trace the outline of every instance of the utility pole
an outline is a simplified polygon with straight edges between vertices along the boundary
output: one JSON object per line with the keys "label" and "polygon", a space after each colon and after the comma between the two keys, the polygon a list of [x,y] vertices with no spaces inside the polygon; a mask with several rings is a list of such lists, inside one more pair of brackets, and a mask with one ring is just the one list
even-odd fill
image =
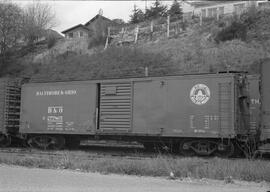
{"label": "utility pole", "polygon": [[145,13],[147,9],[147,0],[145,0]]}

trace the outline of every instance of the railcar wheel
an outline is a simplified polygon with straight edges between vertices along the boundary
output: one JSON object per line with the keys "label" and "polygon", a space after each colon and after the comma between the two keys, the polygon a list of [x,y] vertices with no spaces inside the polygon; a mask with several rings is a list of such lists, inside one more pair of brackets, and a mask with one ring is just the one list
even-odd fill
{"label": "railcar wheel", "polygon": [[11,143],[11,138],[8,136],[4,134],[0,134],[0,147],[6,147],[10,145]]}
{"label": "railcar wheel", "polygon": [[196,155],[207,156],[211,155],[217,148],[217,146],[215,142],[206,140],[184,140],[180,145],[180,151],[183,155],[188,156],[192,156],[196,154]]}
{"label": "railcar wheel", "polygon": [[80,139],[77,137],[66,137],[65,139],[66,143],[65,141],[65,146],[69,149],[77,149],[80,145]]}
{"label": "railcar wheel", "polygon": [[229,144],[218,143],[218,145],[217,149],[214,154],[219,157],[226,158],[230,157],[234,154],[235,148],[233,143],[231,142],[227,143]]}
{"label": "railcar wheel", "polygon": [[157,150],[157,148],[155,144],[154,143],[150,143],[146,142],[147,143],[143,143],[144,149],[146,151],[150,152],[151,151],[152,152]]}
{"label": "railcar wheel", "polygon": [[185,156],[190,156],[188,157],[193,156],[195,155],[195,153],[191,147],[190,146],[192,142],[191,140],[185,140],[181,142],[179,148],[180,153]]}
{"label": "railcar wheel", "polygon": [[65,144],[65,139],[61,136],[57,136],[43,135],[39,135],[37,136],[33,136],[28,139],[28,143],[30,147],[44,150],[51,149],[57,150],[63,148]]}

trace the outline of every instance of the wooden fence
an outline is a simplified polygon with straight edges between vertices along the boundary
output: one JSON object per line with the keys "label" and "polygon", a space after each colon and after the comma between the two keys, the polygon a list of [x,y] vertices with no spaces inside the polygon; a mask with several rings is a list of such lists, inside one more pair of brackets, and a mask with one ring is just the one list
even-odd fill
{"label": "wooden fence", "polygon": [[187,21],[183,19],[179,19],[171,18],[168,15],[167,18],[162,18],[155,20],[148,21],[141,23],[137,25],[130,25],[119,27],[109,27],[108,29],[106,42],[105,46],[105,50],[107,48],[109,44],[119,45],[123,45],[127,44],[136,43],[139,41],[150,40],[154,40],[158,38],[169,38],[180,34],[184,31],[186,30],[187,25]]}
{"label": "wooden fence", "polygon": [[[168,16],[164,18],[164,17],[154,20],[146,21],[137,25],[125,25],[121,27],[109,27],[108,29],[106,42],[104,50],[110,45],[122,45],[135,43],[135,44],[141,41],[143,42],[148,40],[152,40],[168,38],[175,37],[184,32],[190,24],[197,23],[201,25],[210,21],[217,20],[217,21],[225,17],[239,16],[244,12],[248,11],[248,8],[242,12],[237,14],[234,12],[227,14],[220,14],[218,11],[217,14],[210,18],[202,18],[202,14],[195,16],[185,15],[181,18],[173,17]],[[257,7],[258,10],[265,9],[270,9],[270,3],[268,3],[263,6]]]}

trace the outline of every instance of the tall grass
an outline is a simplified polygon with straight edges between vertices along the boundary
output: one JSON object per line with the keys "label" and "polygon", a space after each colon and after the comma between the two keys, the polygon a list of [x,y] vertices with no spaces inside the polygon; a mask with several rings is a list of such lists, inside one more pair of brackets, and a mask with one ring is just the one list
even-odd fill
{"label": "tall grass", "polygon": [[[29,167],[49,168],[74,169],[89,172],[98,172],[106,174],[112,173],[119,174],[123,174],[143,176],[161,176],[168,177],[172,172],[175,178],[183,178],[188,177],[200,179],[205,178],[224,180],[230,178],[238,180],[253,181],[259,182],[262,181],[266,181],[270,182],[270,161],[258,160],[237,159],[235,160],[215,158],[208,159],[195,157],[196,158],[185,158],[164,156],[160,155],[155,158],[139,159],[127,159],[118,157],[114,157],[94,158],[90,159],[84,154],[85,159],[81,154],[86,152],[77,152],[73,153],[67,152],[63,152],[61,157],[23,157],[14,155],[8,156],[0,156],[0,162],[1,164],[17,165]],[[80,155],[76,154],[80,153]]]}
{"label": "tall grass", "polygon": [[150,76],[154,76],[168,74],[172,73],[175,69],[171,61],[170,57],[159,54],[144,52],[137,48],[133,47],[113,47],[115,48],[110,48],[103,52],[98,52],[91,55],[78,55],[70,54],[60,55],[52,61],[46,65],[42,65],[37,73],[33,74],[33,79],[42,79],[45,81],[52,80],[50,81],[59,80],[82,80],[97,79],[110,78],[137,77],[143,77],[145,73],[145,67],[148,67]]}

